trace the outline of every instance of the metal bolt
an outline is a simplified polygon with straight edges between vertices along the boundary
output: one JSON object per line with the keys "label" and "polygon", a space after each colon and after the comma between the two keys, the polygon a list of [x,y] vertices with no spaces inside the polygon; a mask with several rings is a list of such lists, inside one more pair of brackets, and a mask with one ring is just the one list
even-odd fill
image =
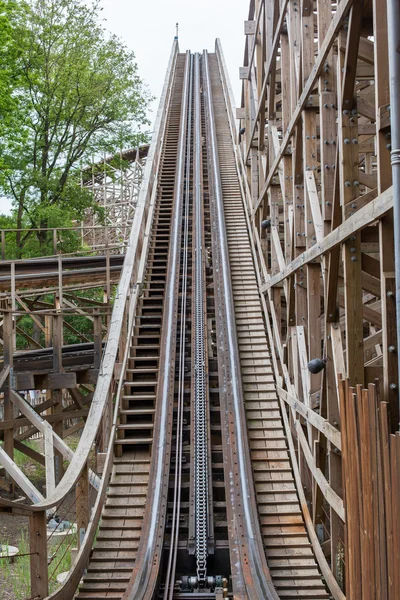
{"label": "metal bolt", "polygon": [[324,142],[325,145],[328,145],[329,143],[327,139],[325,139]]}
{"label": "metal bolt", "polygon": [[356,253],[357,251],[358,250],[354,247],[351,247],[350,250],[351,253]]}
{"label": "metal bolt", "polygon": [[345,186],[348,187],[352,186],[351,185],[350,181],[346,180],[345,182]]}
{"label": "metal bolt", "polygon": [[354,262],[357,261],[357,257],[353,255],[351,258],[352,259],[350,260]]}
{"label": "metal bolt", "polygon": [[336,426],[338,426],[338,422],[337,421],[333,421],[333,425]]}
{"label": "metal bolt", "polygon": [[352,203],[351,206],[351,208],[356,209],[354,208],[358,208],[357,207],[356,203]]}
{"label": "metal bolt", "polygon": [[312,236],[312,240],[316,240],[316,236]]}
{"label": "metal bolt", "polygon": [[349,113],[349,112],[346,108],[344,111],[343,109],[343,114],[346,115],[350,114]]}
{"label": "metal bolt", "polygon": [[387,144],[386,147],[388,150],[391,150],[391,144]]}
{"label": "metal bolt", "polygon": [[344,141],[345,144],[350,144],[350,140],[347,138],[345,138]]}
{"label": "metal bolt", "polygon": [[392,390],[393,391],[397,389],[397,384],[395,383],[390,383],[389,387],[391,391]]}
{"label": "metal bolt", "polygon": [[330,108],[329,107],[329,106],[326,102],[324,105],[325,110],[326,109]]}
{"label": "metal bolt", "polygon": [[328,164],[325,164],[324,168],[327,170],[330,168]]}
{"label": "metal bolt", "polygon": [[328,318],[330,318],[334,317],[333,316],[332,312],[331,314],[330,312],[328,316],[330,317]]}
{"label": "metal bolt", "polygon": [[358,144],[358,139],[357,138],[353,138],[352,141],[353,144]]}
{"label": "metal bolt", "polygon": [[326,201],[326,205],[329,206],[333,205],[332,204],[330,201]]}
{"label": "metal bolt", "polygon": [[395,353],[396,351],[396,347],[394,345],[390,345],[388,348],[388,351],[391,353]]}
{"label": "metal bolt", "polygon": [[386,296],[389,297],[394,297],[394,292],[390,290],[388,292],[387,290]]}
{"label": "metal bolt", "polygon": [[306,135],[306,139],[309,140],[310,138],[310,136],[308,135]]}

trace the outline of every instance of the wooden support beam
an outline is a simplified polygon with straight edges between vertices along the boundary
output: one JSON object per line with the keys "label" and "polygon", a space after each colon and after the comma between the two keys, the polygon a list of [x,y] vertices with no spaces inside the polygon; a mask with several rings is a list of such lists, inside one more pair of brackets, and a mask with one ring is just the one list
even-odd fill
{"label": "wooden support beam", "polygon": [[288,264],[283,271],[275,276],[271,277],[269,281],[261,286],[261,291],[264,292],[268,289],[283,282],[284,280],[306,264],[319,258],[324,254],[345,241],[357,232],[378,220],[390,210],[393,206],[393,199],[392,188],[389,188],[374,200],[364,207],[329,234],[324,239],[320,244],[316,244],[307,250],[301,255]]}
{"label": "wooden support beam", "polygon": [[30,557],[30,566],[31,594],[32,598],[36,598],[41,599],[47,597],[49,592],[48,585],[48,568],[47,545],[47,538],[46,515],[44,510],[39,512],[33,512],[29,518],[29,531]]}
{"label": "wooden support beam", "polygon": [[78,548],[81,548],[81,543],[88,527],[89,521],[89,487],[88,468],[87,464],[82,471],[79,479],[76,485],[76,504],[78,543]]}

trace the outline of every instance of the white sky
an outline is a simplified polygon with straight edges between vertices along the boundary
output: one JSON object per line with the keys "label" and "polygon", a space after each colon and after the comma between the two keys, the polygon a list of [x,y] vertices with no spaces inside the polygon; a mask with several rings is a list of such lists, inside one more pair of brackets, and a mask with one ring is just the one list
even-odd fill
{"label": "white sky", "polygon": [[102,0],[103,14],[107,22],[106,27],[121,38],[135,53],[141,78],[146,81],[153,96],[157,96],[150,119],[154,120],[165,76],[166,69],[175,32],[175,24],[179,22],[179,43],[180,51],[200,52],[204,49],[214,52],[215,38],[220,37],[237,106],[240,102],[241,86],[239,79],[239,68],[243,62],[245,37],[244,32],[244,21],[248,18],[249,0],[149,0],[145,1],[125,0]]}

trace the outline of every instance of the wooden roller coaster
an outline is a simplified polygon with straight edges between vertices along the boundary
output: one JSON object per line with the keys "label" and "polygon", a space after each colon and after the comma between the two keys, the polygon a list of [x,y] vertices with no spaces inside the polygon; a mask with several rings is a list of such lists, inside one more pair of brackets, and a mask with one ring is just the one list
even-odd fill
{"label": "wooden roller coaster", "polygon": [[[28,519],[31,599],[208,600],[234,599],[397,600],[400,596],[400,528],[397,516],[400,499],[400,449],[396,320],[396,188],[391,182],[390,145],[397,144],[395,98],[389,96],[389,55],[386,0],[328,2],[300,0],[252,0],[245,28],[242,104],[236,108],[219,39],[214,53],[181,53],[175,39],[127,240],[122,225],[111,243],[107,233],[86,256],[55,256],[34,261],[2,260],[0,273],[3,354],[0,375],[4,417],[0,422],[1,514]],[[40,491],[13,459],[17,450],[45,467],[46,489]],[[59,562],[72,545],[77,548],[69,570],[56,587],[53,581]],[[79,315],[93,323],[93,333],[81,333],[71,324],[70,315]],[[23,442],[35,435],[41,436],[43,453]],[[71,450],[69,436],[80,431],[77,449]],[[81,293],[97,287],[104,291],[104,298]],[[38,402],[25,391],[45,390]],[[22,318],[32,320],[32,335],[23,327]],[[67,331],[82,343],[65,344]],[[55,551],[53,542],[64,529],[63,540]],[[2,253],[5,260],[7,232],[2,234]],[[126,160],[138,160],[138,153],[130,151]]]}

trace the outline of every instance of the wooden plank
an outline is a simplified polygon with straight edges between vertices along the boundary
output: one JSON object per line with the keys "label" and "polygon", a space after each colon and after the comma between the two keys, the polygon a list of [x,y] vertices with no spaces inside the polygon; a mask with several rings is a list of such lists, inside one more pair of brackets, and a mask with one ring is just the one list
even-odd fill
{"label": "wooden plank", "polygon": [[14,441],[15,449],[23,453],[30,458],[34,460],[43,466],[45,466],[45,457],[40,453],[34,450],[27,445],[22,443],[15,439]]}
{"label": "wooden plank", "polygon": [[304,519],[307,529],[315,554],[317,561],[331,593],[335,600],[346,600],[344,595],[333,576],[320,545],[319,541],[315,532],[314,526],[309,512],[303,489],[303,483],[298,468],[295,450],[287,416],[282,399],[281,399],[281,409],[285,427],[295,480]]}
{"label": "wooden plank", "polygon": [[[13,401],[21,412],[29,419],[36,428],[38,430],[43,434],[46,426],[45,421],[41,416],[36,413],[33,409],[16,391],[12,390]],[[64,458],[71,462],[74,458],[75,454],[65,442],[53,431],[53,442],[54,446]],[[98,489],[99,485],[99,478],[95,474],[91,472],[90,479],[92,486]]]}
{"label": "wooden plank", "polygon": [[29,534],[30,556],[30,568],[31,596],[34,598],[43,598],[47,597],[49,592],[48,587],[48,567],[47,544],[46,511],[41,511],[32,514],[29,518]]}
{"label": "wooden plank", "polygon": [[46,479],[46,490],[47,496],[51,495],[55,488],[55,473],[54,456],[53,433],[52,427],[45,421],[44,432],[44,449],[45,457]]}
{"label": "wooden plank", "polygon": [[312,215],[314,228],[317,241],[320,242],[323,240],[324,234],[324,228],[316,183],[314,173],[313,171],[306,171],[305,177],[306,179],[307,188]]}
{"label": "wooden plank", "polygon": [[383,477],[383,488],[385,523],[385,530],[386,536],[385,540],[386,548],[387,572],[387,596],[388,600],[394,600],[393,590],[394,570],[398,565],[394,565],[394,559],[392,546],[393,538],[392,504],[391,487],[390,454],[389,441],[390,439],[388,425],[389,421],[388,414],[388,404],[384,402],[380,403],[379,417],[380,449],[382,461]]}
{"label": "wooden plank", "polygon": [[32,502],[36,503],[44,501],[44,497],[36,488],[15,463],[8,455],[5,451],[1,445],[0,447],[0,463],[6,470],[17,484],[30,499]]}
{"label": "wooden plank", "polygon": [[247,80],[249,77],[249,68],[247,67],[240,67],[239,70],[239,79],[242,80]]}
{"label": "wooden plank", "polygon": [[316,465],[305,437],[300,422],[296,421],[295,425],[298,438],[303,451],[308,466],[324,497],[328,503],[335,511],[344,523],[346,519],[343,501],[331,487],[320,469]]}
{"label": "wooden plank", "polygon": [[70,372],[68,373],[49,373],[42,381],[43,389],[56,390],[62,389],[77,388],[78,386],[77,381],[77,377],[75,372]]}
{"label": "wooden plank", "polygon": [[321,243],[318,243],[308,249],[286,266],[282,272],[270,278],[269,281],[261,286],[261,291],[265,293],[270,288],[277,285],[294,273],[303,266],[308,263],[319,258],[354,234],[356,232],[370,225],[387,213],[393,206],[393,193],[391,187],[374,200],[350,217],[341,225],[325,237]]}
{"label": "wooden plank", "polygon": [[319,431],[335,446],[340,450],[342,449],[341,432],[328,422],[328,420],[325,419],[310,408],[307,407],[295,397],[279,386],[277,386],[277,390],[278,396],[282,399],[300,415],[304,418],[314,427]]}
{"label": "wooden plank", "polygon": [[[279,151],[272,165],[264,186],[261,192],[253,211],[254,216],[265,196],[282,156],[286,149],[293,134],[294,129],[301,115],[302,110],[305,108],[308,98],[314,87],[325,60],[334,42],[334,40],[352,3],[352,0],[343,0],[338,6],[330,25],[324,42],[320,49],[317,59],[312,70],[293,114],[289,125],[284,137]],[[266,69],[266,78],[270,74]]]}
{"label": "wooden plank", "polygon": [[256,21],[254,20],[246,20],[248,21],[244,21],[244,34],[247,35],[255,35],[256,31]]}

